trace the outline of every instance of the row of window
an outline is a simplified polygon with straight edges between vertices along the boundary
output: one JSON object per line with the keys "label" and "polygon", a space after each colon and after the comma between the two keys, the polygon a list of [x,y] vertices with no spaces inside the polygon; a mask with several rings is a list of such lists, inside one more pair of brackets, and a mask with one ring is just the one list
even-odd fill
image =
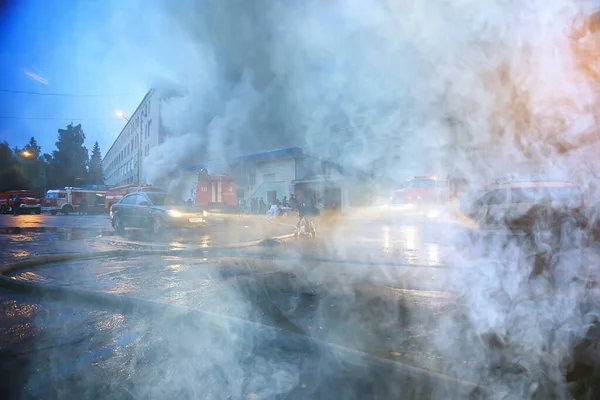
{"label": "row of window", "polygon": [[[144,124],[142,124],[143,128],[142,132],[137,131],[137,125],[133,132],[137,132],[132,138],[131,135],[131,129],[128,129],[127,133],[124,136],[127,141],[131,137],[129,142],[125,146],[106,166],[106,175],[110,175],[111,170],[120,168],[120,164],[130,155],[141,146],[143,140],[149,138],[152,124],[152,119],[150,119]],[[118,138],[117,141],[120,141],[124,139]],[[139,121],[139,115],[136,119],[136,121]]]}
{"label": "row of window", "polygon": [[120,181],[116,183],[115,184],[120,186],[130,184],[135,182],[135,178],[136,177],[132,176],[128,178]]}

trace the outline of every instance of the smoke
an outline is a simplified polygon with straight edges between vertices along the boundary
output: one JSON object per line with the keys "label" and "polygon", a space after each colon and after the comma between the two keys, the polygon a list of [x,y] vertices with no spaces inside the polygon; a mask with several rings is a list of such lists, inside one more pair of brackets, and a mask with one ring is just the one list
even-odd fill
{"label": "smoke", "polygon": [[[175,39],[165,42],[186,56],[176,58],[177,66],[163,59],[164,69],[177,71],[165,91],[173,89],[178,95],[163,98],[161,120],[171,136],[151,152],[149,176],[157,179],[192,160],[226,159],[243,154],[291,146],[303,147],[307,152],[367,171],[376,164],[379,177],[396,177],[401,174],[440,173],[462,175],[474,183],[501,174],[541,172],[551,178],[575,180],[586,188],[598,172],[590,136],[596,127],[597,40],[584,23],[596,4],[571,0],[493,1],[366,1],[356,0],[287,2],[249,1],[164,2],[164,25]],[[534,244],[521,245],[507,239],[471,242],[471,263],[448,283],[448,289],[465,294],[463,300],[473,336],[483,343],[488,332],[498,339],[501,355],[490,346],[458,347],[452,338],[462,335],[461,327],[452,320],[441,320],[442,333],[431,345],[451,359],[469,357],[485,367],[467,370],[465,378],[522,396],[534,390],[544,376],[561,383],[560,365],[570,354],[574,336],[581,335],[591,315],[580,310],[582,284],[570,282],[591,255],[561,243],[549,262],[566,290],[549,299],[541,295],[551,292],[554,284],[543,274],[531,281],[530,272],[539,261]],[[505,362],[515,366],[510,378],[496,374],[494,367]],[[338,234],[329,246],[344,255],[343,233]],[[466,262],[464,253],[454,259]]]}

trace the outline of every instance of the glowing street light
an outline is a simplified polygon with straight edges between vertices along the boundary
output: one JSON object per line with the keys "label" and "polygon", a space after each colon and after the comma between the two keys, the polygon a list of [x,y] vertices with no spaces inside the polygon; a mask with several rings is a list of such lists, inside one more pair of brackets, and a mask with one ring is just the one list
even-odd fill
{"label": "glowing street light", "polygon": [[34,155],[30,152],[26,150],[21,152],[21,156],[25,158],[29,158],[30,157]]}
{"label": "glowing street light", "polygon": [[116,115],[119,117],[124,119],[129,122],[129,120],[125,115],[123,111],[118,110],[117,112],[116,110]]}

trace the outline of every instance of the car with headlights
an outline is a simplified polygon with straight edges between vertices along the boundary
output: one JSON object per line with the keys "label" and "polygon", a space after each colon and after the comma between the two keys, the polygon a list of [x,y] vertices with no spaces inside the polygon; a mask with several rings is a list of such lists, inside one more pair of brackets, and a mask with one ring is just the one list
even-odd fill
{"label": "car with headlights", "polygon": [[110,216],[112,226],[118,234],[122,234],[126,227],[140,228],[151,230],[154,234],[158,234],[162,232],[166,229],[175,228],[196,228],[206,226],[207,222],[207,212],[192,205],[181,202],[172,201],[169,197],[167,193],[155,192],[136,192],[124,196],[119,202],[112,205],[110,209]]}

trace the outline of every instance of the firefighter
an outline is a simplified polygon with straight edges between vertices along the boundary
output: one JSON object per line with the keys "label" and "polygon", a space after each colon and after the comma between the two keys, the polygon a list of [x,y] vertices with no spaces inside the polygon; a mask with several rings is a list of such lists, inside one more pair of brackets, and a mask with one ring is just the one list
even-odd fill
{"label": "firefighter", "polygon": [[13,206],[12,204],[13,214],[14,216],[18,215],[18,212],[21,204],[21,200],[19,195],[17,193],[13,199]]}
{"label": "firefighter", "polygon": [[88,204],[86,198],[84,197],[81,201],[79,205],[79,214],[82,215],[86,215],[87,213]]}

